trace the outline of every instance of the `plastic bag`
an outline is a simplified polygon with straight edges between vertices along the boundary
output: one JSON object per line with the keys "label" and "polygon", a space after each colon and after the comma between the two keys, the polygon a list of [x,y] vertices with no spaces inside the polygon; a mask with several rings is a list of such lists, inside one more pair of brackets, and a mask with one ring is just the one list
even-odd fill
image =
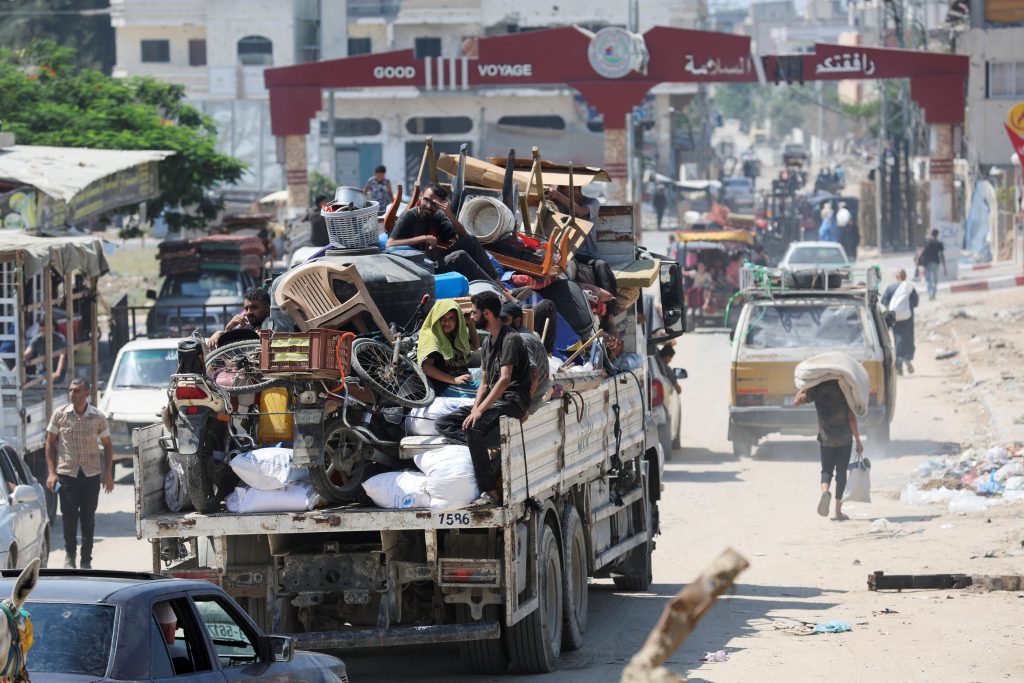
{"label": "plastic bag", "polygon": [[386,472],[373,476],[362,484],[363,488],[377,506],[390,509],[427,508],[430,504],[430,496],[426,492],[426,475],[418,472],[406,471]]}
{"label": "plastic bag", "polygon": [[237,476],[248,486],[263,491],[271,491],[283,489],[288,484],[291,472],[292,448],[268,447],[237,455],[229,462],[230,466]]}
{"label": "plastic bag", "polygon": [[477,499],[479,493],[471,456],[467,446],[452,445],[418,454],[414,458],[414,463],[427,475],[426,490],[430,497],[430,509],[436,511],[446,511],[464,508]]}
{"label": "plastic bag", "polygon": [[267,491],[238,485],[225,499],[226,506],[229,512],[238,513],[277,512],[287,512],[312,510],[323,501],[309,482],[305,482],[286,484],[282,489]]}
{"label": "plastic bag", "polygon": [[848,466],[848,477],[843,500],[847,502],[857,502],[870,503],[870,460],[866,458],[858,458]]}
{"label": "plastic bag", "polygon": [[191,499],[187,485],[187,481],[183,459],[188,456],[182,456],[176,452],[169,452],[168,457],[169,470],[165,478],[164,485],[165,501],[169,510],[173,512],[181,512],[192,508]]}

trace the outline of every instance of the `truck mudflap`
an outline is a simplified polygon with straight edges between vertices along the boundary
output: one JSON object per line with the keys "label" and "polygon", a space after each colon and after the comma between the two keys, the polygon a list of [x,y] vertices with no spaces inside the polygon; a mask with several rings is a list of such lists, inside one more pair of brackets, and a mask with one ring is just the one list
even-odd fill
{"label": "truck mudflap", "polygon": [[320,651],[337,649],[446,643],[480,640],[500,639],[500,624],[496,621],[465,624],[452,624],[344,631],[328,631],[291,634],[297,649]]}

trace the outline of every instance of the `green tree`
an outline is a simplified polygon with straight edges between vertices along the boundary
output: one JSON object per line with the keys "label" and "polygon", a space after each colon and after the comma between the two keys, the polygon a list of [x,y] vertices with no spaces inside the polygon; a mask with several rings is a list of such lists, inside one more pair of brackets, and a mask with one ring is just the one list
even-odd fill
{"label": "green tree", "polygon": [[338,185],[334,180],[318,171],[313,170],[309,176],[309,206],[315,206],[315,198],[318,196],[326,196],[333,199]]}
{"label": "green tree", "polygon": [[238,181],[245,166],[238,160],[216,152],[216,130],[211,119],[183,101],[185,87],[148,78],[114,79],[97,71],[77,66],[75,51],[47,40],[34,42],[22,51],[0,50],[0,129],[14,133],[21,144],[112,149],[159,149],[177,152],[159,164],[161,194],[147,204],[147,215],[156,216],[166,209],[181,209],[167,214],[169,228],[200,227],[216,216],[224,202],[214,188]]}
{"label": "green tree", "polygon": [[76,51],[75,61],[79,66],[96,69],[110,75],[115,61],[115,35],[110,16],[108,0],[9,0],[0,5],[0,45],[13,50],[21,50],[29,47],[34,39],[49,38],[61,45],[72,48]]}

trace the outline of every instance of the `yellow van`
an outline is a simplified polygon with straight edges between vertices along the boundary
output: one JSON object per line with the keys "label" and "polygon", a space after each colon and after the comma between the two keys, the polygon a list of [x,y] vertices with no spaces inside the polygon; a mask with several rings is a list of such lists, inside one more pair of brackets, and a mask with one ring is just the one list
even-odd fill
{"label": "yellow van", "polygon": [[[776,273],[754,285],[749,268],[743,271],[743,305],[733,332],[730,377],[729,437],[736,457],[748,457],[760,439],[772,433],[787,435],[815,435],[818,429],[815,408],[811,406],[794,407],[794,371],[797,364],[809,357],[828,351],[843,351],[862,362],[870,379],[869,413],[860,422],[861,431],[869,441],[885,444],[889,439],[889,426],[894,414],[896,397],[894,346],[884,307],[879,303],[877,269],[872,269],[865,283],[827,288],[825,284],[829,278],[807,278],[797,274]],[[841,275],[832,284],[839,285]]]}

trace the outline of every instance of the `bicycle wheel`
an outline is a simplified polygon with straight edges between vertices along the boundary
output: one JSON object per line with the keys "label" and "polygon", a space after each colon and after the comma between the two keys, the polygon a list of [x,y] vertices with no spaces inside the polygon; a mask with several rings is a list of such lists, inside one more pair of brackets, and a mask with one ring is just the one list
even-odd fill
{"label": "bicycle wheel", "polygon": [[404,407],[413,408],[428,406],[434,399],[434,391],[419,366],[408,358],[400,354],[397,363],[392,361],[393,347],[368,339],[358,339],[353,343],[351,355],[352,368],[356,374],[375,394],[388,401]]}
{"label": "bicycle wheel", "polygon": [[[261,345],[259,340],[247,340],[225,345],[211,352],[206,358],[206,372],[211,377],[230,394],[256,392],[274,385],[281,381],[278,377],[264,375],[260,369],[260,351]],[[229,373],[230,383],[218,379],[218,375]]]}

